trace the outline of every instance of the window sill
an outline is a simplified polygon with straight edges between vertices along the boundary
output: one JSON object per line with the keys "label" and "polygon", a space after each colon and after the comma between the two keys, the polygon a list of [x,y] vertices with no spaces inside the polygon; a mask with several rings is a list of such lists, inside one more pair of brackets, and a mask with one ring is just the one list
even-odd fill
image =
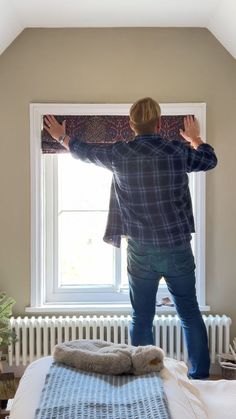
{"label": "window sill", "polygon": [[[93,314],[97,313],[102,314],[131,314],[132,308],[129,303],[117,304],[106,304],[80,304],[72,305],[74,304],[67,305],[59,304],[30,307],[25,307],[25,312],[30,313],[72,313],[81,315],[84,314],[88,314],[92,313]],[[175,307],[163,306],[159,306],[161,307],[156,307],[156,314],[163,313],[176,313]],[[204,306],[199,306],[201,312],[209,312],[211,308],[206,305],[202,305]]]}

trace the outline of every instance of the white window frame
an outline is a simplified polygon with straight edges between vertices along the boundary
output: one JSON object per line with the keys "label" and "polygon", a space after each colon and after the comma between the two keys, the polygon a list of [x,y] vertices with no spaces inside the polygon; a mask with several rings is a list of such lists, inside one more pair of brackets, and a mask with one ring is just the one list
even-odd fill
{"label": "white window frame", "polygon": [[[131,104],[49,104],[31,103],[30,108],[30,148],[31,170],[31,306],[26,308],[27,312],[79,312],[84,313],[89,312],[99,313],[106,312],[117,313],[115,312],[129,313],[131,308],[127,291],[118,289],[100,293],[94,292],[80,292],[78,301],[76,292],[70,295],[64,290],[60,290],[62,298],[58,297],[52,288],[50,298],[48,298],[46,290],[45,281],[44,250],[43,234],[45,227],[43,216],[44,207],[43,196],[44,171],[41,147],[41,136],[43,120],[43,115],[49,114],[58,115],[128,115]],[[192,245],[195,256],[196,268],[196,287],[199,304],[202,311],[207,311],[211,308],[205,304],[205,172],[191,173],[192,191],[192,200],[195,217],[196,233],[193,238]],[[206,132],[206,103],[171,103],[169,104],[160,104],[163,115],[194,115],[199,121],[202,138],[205,142]],[[167,295],[166,287],[160,287],[158,294],[158,300]],[[157,307],[157,312],[166,311],[175,311],[175,308]],[[119,250],[115,249],[117,260],[120,256]]]}

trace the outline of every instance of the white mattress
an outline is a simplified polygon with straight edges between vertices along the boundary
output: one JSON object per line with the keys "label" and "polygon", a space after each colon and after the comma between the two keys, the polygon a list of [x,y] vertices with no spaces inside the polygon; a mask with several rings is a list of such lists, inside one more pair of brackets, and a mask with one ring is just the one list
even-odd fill
{"label": "white mattress", "polygon": [[[182,362],[178,362],[172,359],[165,358],[165,367],[161,373],[163,379],[165,391],[168,399],[170,411],[173,419],[224,419],[225,415],[229,419],[236,419],[236,380],[230,381],[225,380],[215,381],[207,381],[189,380],[187,377],[187,366]],[[35,411],[39,404],[40,397],[46,375],[52,362],[52,357],[46,357],[33,362],[26,370],[22,378],[14,399],[10,415],[10,419],[34,419]]]}

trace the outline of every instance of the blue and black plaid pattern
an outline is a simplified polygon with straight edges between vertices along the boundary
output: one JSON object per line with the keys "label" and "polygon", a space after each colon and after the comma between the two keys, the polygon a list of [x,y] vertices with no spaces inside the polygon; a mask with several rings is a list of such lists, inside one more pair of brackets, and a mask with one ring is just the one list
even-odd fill
{"label": "blue and black plaid pattern", "polygon": [[208,144],[201,144],[196,151],[187,142],[176,140],[170,141],[162,139],[159,135],[141,135],[129,142],[117,142],[113,144],[89,144],[76,139],[71,139],[69,145],[72,155],[84,161],[93,163],[111,170],[113,174],[108,217],[104,240],[119,248],[122,235],[127,236],[142,244],[148,244],[158,247],[174,247],[189,242],[191,238],[191,233],[195,231],[193,213],[187,173],[195,171],[206,171],[216,167],[217,159],[213,148]]}

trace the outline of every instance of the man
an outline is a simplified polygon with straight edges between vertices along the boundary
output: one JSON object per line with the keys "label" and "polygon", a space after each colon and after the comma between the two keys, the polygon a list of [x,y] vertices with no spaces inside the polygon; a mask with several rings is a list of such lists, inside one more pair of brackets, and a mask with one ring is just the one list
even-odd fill
{"label": "man", "polygon": [[87,162],[91,162],[109,169],[113,174],[108,221],[104,240],[116,246],[120,246],[121,234],[128,238],[127,257],[130,296],[133,312],[130,333],[133,346],[154,344],[152,328],[158,285],[161,277],[165,278],[167,286],[171,294],[184,331],[191,366],[189,376],[196,379],[208,378],[209,372],[209,354],[206,329],[201,315],[196,297],[195,280],[195,265],[190,243],[194,225],[191,200],[188,184],[188,172],[210,170],[216,166],[217,160],[213,148],[202,141],[197,120],[190,116],[184,117],[184,130],[179,130],[185,141],[176,140],[172,141],[163,140],[159,134],[161,121],[161,112],[159,104],[151,98],[144,98],[133,104],[130,110],[130,125],[135,134],[134,141],[109,144],[89,144],[68,136],[65,130],[65,120],[61,126],[52,115],[45,117],[44,127],[53,138],[57,140],[76,157]]}

